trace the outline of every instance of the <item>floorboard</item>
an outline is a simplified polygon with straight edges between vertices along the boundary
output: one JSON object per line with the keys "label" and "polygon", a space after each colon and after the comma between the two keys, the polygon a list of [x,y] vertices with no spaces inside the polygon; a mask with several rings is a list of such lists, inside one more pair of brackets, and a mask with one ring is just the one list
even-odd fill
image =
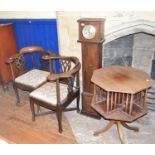
{"label": "floorboard", "polygon": [[9,140],[15,143],[20,144],[72,144],[76,143],[76,141],[71,128],[67,119],[63,114],[63,132],[61,135],[58,131],[58,128],[56,116],[55,114],[48,115],[44,116],[36,117],[36,121],[32,123],[31,117],[31,113],[28,100],[28,93],[20,91],[20,95],[22,99],[21,102],[22,103],[19,107],[15,105],[15,101],[16,101],[12,87],[8,87],[10,88],[8,90],[4,92],[2,88],[0,86],[0,135]]}

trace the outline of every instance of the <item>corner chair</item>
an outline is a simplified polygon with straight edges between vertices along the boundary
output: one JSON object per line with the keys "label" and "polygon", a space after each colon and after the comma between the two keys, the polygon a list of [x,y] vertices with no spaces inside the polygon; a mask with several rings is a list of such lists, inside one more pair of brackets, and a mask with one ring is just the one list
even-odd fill
{"label": "corner chair", "polygon": [[[10,57],[7,61],[6,63],[9,64],[12,77],[13,86],[17,100],[16,104],[17,106],[20,105],[20,99],[18,89],[19,89],[30,92],[45,83],[47,79],[47,76],[50,74],[47,68],[47,62],[43,60],[41,60],[41,57],[44,55],[52,55],[54,56],[55,54],[49,51],[43,51],[45,50],[41,47],[37,46],[29,46],[21,49],[18,54],[15,55]],[[45,67],[46,65],[46,69]]]}
{"label": "corner chair", "polygon": [[[50,66],[50,74],[47,79],[49,81],[37,89],[31,92],[29,96],[30,101],[30,105],[32,113],[32,121],[35,121],[35,116],[38,116],[47,114],[56,113],[57,118],[58,122],[59,131],[61,134],[62,130],[62,113],[65,111],[77,110],[78,113],[79,111],[80,90],[79,79],[79,71],[81,67],[81,65],[78,58],[74,57],[65,57],[61,56],[57,57],[43,56],[44,60],[49,60]],[[40,113],[36,113],[35,110],[35,104],[48,110],[46,111],[40,111]],[[75,98],[76,100],[77,98],[76,105],[77,106],[69,106]]]}

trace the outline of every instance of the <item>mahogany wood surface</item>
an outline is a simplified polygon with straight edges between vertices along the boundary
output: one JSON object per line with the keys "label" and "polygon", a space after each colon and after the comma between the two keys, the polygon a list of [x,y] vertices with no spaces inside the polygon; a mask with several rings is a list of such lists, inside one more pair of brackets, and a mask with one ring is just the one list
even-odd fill
{"label": "mahogany wood surface", "polygon": [[[83,85],[82,100],[82,108],[81,113],[86,115],[98,118],[100,118],[99,114],[91,107],[91,102],[93,94],[93,83],[91,82],[91,78],[94,70],[102,67],[102,44],[104,40],[104,23],[105,19],[101,18],[82,18],[78,20],[79,26],[79,38],[78,42],[82,43],[81,44],[82,50],[82,81]],[[82,35],[83,25],[93,25],[96,29],[96,34],[94,38],[92,39],[87,39]]]}
{"label": "mahogany wood surface", "polygon": [[[105,19],[101,18],[83,18],[78,20],[79,24],[79,42],[83,42],[98,43],[102,43],[104,40],[104,23]],[[83,37],[82,32],[83,27],[82,24],[87,25],[92,25],[96,28],[96,32],[97,32],[94,38],[92,39],[87,39]]]}
{"label": "mahogany wood surface", "polygon": [[11,23],[7,24],[0,24],[0,82],[4,87],[11,79],[11,74],[9,68],[10,67],[6,64],[6,60],[12,55],[17,53],[16,43],[15,38],[13,31],[13,28]]}
{"label": "mahogany wood surface", "polygon": [[94,95],[92,101],[92,107],[104,117],[107,119],[126,121],[131,122],[144,115],[147,113],[146,102],[146,90],[152,86],[149,76],[145,73],[131,67],[119,66],[109,66],[107,67],[95,70],[91,79],[95,85],[94,86]]}
{"label": "mahogany wood surface", "polygon": [[92,77],[91,81],[98,85],[107,91],[118,92],[134,94],[135,93],[151,87],[151,81],[149,77],[146,73],[136,69],[130,67],[118,66],[107,66],[109,67],[99,69],[95,71]]}
{"label": "mahogany wood surface", "polygon": [[125,140],[122,132],[121,127],[122,126],[131,130],[138,131],[139,131],[138,128],[128,126],[125,122],[132,122],[137,119],[141,117],[147,113],[146,102],[146,95],[147,89],[151,87],[152,85],[149,76],[145,73],[131,67],[119,66],[109,66],[107,67],[95,70],[94,72],[91,80],[94,84],[94,95],[92,101],[92,107],[100,114],[105,118],[112,121],[104,128],[100,130],[95,132],[95,136],[101,133],[106,131],[111,128],[113,124],[116,124],[121,143],[125,143]]}

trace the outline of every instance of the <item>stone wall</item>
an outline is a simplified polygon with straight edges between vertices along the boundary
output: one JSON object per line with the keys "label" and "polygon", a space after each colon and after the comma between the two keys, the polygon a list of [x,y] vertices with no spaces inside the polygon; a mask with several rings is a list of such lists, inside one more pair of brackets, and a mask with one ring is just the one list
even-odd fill
{"label": "stone wall", "polygon": [[102,66],[114,65],[131,66],[138,69],[143,71],[149,74],[150,75],[151,73],[151,71],[154,78],[155,79],[154,69],[153,68],[153,72],[151,69],[152,67],[155,68],[152,65],[152,61],[154,61],[155,47],[155,36],[144,33],[140,32],[142,33],[138,33],[129,35],[122,37],[119,38],[105,44],[104,43],[103,54],[103,64]]}
{"label": "stone wall", "polygon": [[133,57],[132,66],[149,74],[151,73],[152,64],[152,60],[155,52],[155,36],[150,35],[143,33],[137,33],[139,34],[135,34],[134,37],[133,53]]}
{"label": "stone wall", "polygon": [[[56,12],[56,13],[58,24],[58,31],[59,45],[60,53],[63,55],[73,55],[79,57],[81,61],[81,44],[77,43],[78,37],[78,25],[77,21],[79,18],[88,17],[104,18],[106,19],[105,24],[105,31],[106,41],[109,39],[109,41],[112,39],[110,35],[110,40],[107,36],[112,33],[113,34],[119,29],[120,31],[120,27],[123,28],[125,27],[128,30],[119,33],[120,37],[123,35],[127,35],[130,31],[132,33],[137,31],[141,31],[141,30],[140,28],[139,30],[136,25],[134,30],[134,31],[129,30],[130,26],[132,29],[133,23],[139,26],[139,24],[143,30],[143,27],[146,31],[148,28],[150,33],[153,29],[155,31],[154,27],[150,27],[146,24],[148,20],[149,21],[154,23],[151,24],[154,25],[155,19],[155,11],[153,12],[148,12],[150,11],[144,12],[127,12],[121,11],[117,12],[113,11],[114,12],[63,12],[60,11]],[[114,39],[118,38],[118,34],[117,33],[117,37],[112,38]],[[141,24],[142,21],[144,21],[144,24]]]}
{"label": "stone wall", "polygon": [[134,41],[134,35],[127,35],[129,36],[125,36],[114,40],[104,45],[103,52],[102,66],[115,65],[128,66],[132,66],[133,47]]}

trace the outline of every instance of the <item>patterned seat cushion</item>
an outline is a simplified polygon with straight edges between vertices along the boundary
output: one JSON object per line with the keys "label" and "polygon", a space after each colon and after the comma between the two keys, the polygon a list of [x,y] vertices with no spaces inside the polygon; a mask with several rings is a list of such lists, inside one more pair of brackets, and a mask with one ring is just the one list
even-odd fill
{"label": "patterned seat cushion", "polygon": [[45,82],[46,82],[47,78],[47,77],[50,73],[49,72],[36,69],[34,69],[20,76],[15,79],[15,82],[21,84],[35,88],[37,88],[37,87]]}
{"label": "patterned seat cushion", "polygon": [[[47,82],[47,83],[38,88],[32,92],[30,93],[30,97],[32,97],[41,101],[46,102],[55,106],[56,106],[57,102],[56,89],[56,82],[52,82],[54,83]],[[60,82],[60,101],[64,100],[67,96],[68,92],[67,88],[68,86],[64,84],[61,84]]]}

